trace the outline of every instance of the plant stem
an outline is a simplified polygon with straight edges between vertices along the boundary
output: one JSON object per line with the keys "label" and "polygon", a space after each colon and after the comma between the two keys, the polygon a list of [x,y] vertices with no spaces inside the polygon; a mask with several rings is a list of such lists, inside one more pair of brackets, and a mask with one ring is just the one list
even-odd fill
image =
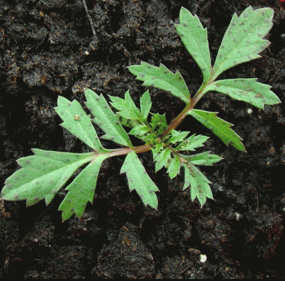
{"label": "plant stem", "polygon": [[[165,131],[161,134],[159,138],[162,138],[166,136],[171,130],[176,129],[188,114],[189,111],[192,110],[203,95],[205,89],[209,83],[204,83],[200,88],[194,96],[190,100],[190,102],[183,110],[171,123]],[[150,150],[151,148],[152,147],[146,144],[144,145],[131,148],[124,148],[120,149],[110,152],[110,157],[125,155],[134,150],[137,154],[146,152]],[[212,82],[211,80],[210,83]]]}
{"label": "plant stem", "polygon": [[171,123],[166,130],[162,133],[161,137],[163,137],[167,135],[172,129],[176,129],[178,126],[184,119],[188,114],[189,111],[192,110],[199,100],[200,98],[200,91],[198,91],[194,96],[194,97],[190,99],[190,102],[183,110]]}
{"label": "plant stem", "polygon": [[131,151],[135,151],[137,153],[143,153],[148,151],[152,148],[148,145],[146,144],[144,145],[131,148],[129,147],[127,148],[117,149],[106,153],[110,155],[110,157],[125,155],[131,152]]}
{"label": "plant stem", "polygon": [[[176,128],[184,119],[186,117],[189,110],[193,109],[194,105],[195,106],[199,99],[198,100],[196,94],[191,100],[191,101],[184,109],[171,123],[165,131],[161,134],[160,138],[162,138],[166,136],[171,130]],[[131,148],[124,148],[120,149],[110,152],[110,155],[111,157],[116,156],[125,155],[132,151],[134,151],[138,154],[139,153],[143,153],[149,151],[151,148],[152,147],[146,144],[144,145]]]}

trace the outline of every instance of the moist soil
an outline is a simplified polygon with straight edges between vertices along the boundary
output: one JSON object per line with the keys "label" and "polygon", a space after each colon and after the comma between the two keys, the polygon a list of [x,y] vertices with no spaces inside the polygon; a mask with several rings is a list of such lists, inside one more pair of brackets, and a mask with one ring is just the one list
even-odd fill
{"label": "moist soil", "polygon": [[[270,7],[274,9],[274,25],[266,38],[272,43],[262,54],[261,58],[238,66],[225,72],[220,78],[258,78],[259,82],[269,84],[282,103],[261,110],[218,93],[210,92],[198,103],[197,108],[217,112],[219,117],[235,125],[234,129],[242,138],[247,152],[239,152],[231,146],[227,147],[213,134],[189,116],[177,129],[211,137],[201,151],[210,151],[224,158],[218,164],[201,169],[210,181],[214,197],[201,208],[196,200],[192,202],[189,197],[189,189],[183,191],[183,172],[171,181],[164,168],[156,174],[150,151],[139,156],[148,173],[160,190],[158,194],[159,206],[157,210],[144,206],[137,194],[129,191],[125,174],[119,174],[124,157],[111,158],[105,161],[100,171],[93,205],[88,204],[84,215],[79,219],[75,217],[62,223],[58,208],[66,193],[64,189],[57,194],[51,204],[46,207],[43,201],[27,209],[24,202],[1,202],[0,229],[0,278],[175,278],[284,278],[284,254],[285,170],[284,114],[285,42],[285,11],[281,1],[266,0],[258,1],[234,1],[120,0],[85,0],[90,19],[81,0],[44,0],[2,1],[0,5],[0,178],[2,187],[7,178],[19,169],[16,159],[33,154],[30,148],[74,152],[87,152],[89,148],[58,125],[62,122],[54,110],[58,95],[77,100],[84,106],[83,88],[89,88],[100,94],[122,97],[128,89],[137,105],[145,89],[128,70],[128,66],[145,61],[157,66],[162,63],[172,71],[180,70],[192,94],[196,92],[202,81],[202,73],[183,45],[174,27],[182,6],[199,16],[203,26],[207,28],[213,62],[225,31],[234,13],[240,14],[249,4],[254,8]],[[185,104],[165,91],[149,88],[153,104],[152,112],[166,113],[168,123],[183,110]],[[108,148],[116,147],[110,142],[102,140],[103,145]],[[98,130],[100,136],[104,133]]]}

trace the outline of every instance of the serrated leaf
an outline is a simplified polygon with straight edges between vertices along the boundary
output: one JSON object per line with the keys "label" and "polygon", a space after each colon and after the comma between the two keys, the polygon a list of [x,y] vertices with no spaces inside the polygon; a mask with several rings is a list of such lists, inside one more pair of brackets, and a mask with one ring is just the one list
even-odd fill
{"label": "serrated leaf", "polygon": [[152,66],[152,65],[142,61],[140,65],[135,65],[128,67],[129,71],[137,77],[135,78],[141,81],[144,81],[143,86],[150,86],[164,90],[179,98],[187,104],[189,104],[190,100],[190,93],[186,84],[183,78],[179,72],[173,73],[162,64],[158,67]]}
{"label": "serrated leaf", "polygon": [[202,207],[205,203],[207,199],[208,198],[213,200],[213,196],[209,183],[211,183],[203,174],[200,170],[190,163],[184,163],[183,165],[184,169],[184,173],[185,179],[183,189],[184,191],[190,184],[190,188],[191,200],[194,201],[196,197],[197,198]]}
{"label": "serrated leaf", "polygon": [[153,159],[155,159],[164,148],[164,144],[162,141],[161,143],[157,143],[155,146],[151,147],[151,150],[153,155]]}
{"label": "serrated leaf", "polygon": [[96,185],[99,172],[102,162],[109,156],[104,155],[100,155],[90,163],[81,172],[65,190],[69,191],[59,207],[59,210],[63,211],[62,216],[62,221],[68,220],[74,213],[79,219],[83,214],[85,209],[88,202],[93,203]]}
{"label": "serrated leaf", "polygon": [[159,135],[162,134],[164,130],[168,127],[167,123],[166,116],[165,114],[161,115],[158,113],[155,114],[154,113],[151,119],[151,123],[150,124],[154,132],[155,131],[157,132],[155,133]]}
{"label": "serrated leaf", "polygon": [[84,164],[89,162],[97,155],[93,152],[89,153],[72,153],[48,151],[37,149],[33,149],[34,155],[21,158],[17,161],[22,168],[9,177],[6,181],[3,189],[1,195],[3,199],[12,201],[23,200],[27,200],[27,206],[31,206],[44,198],[47,205],[51,202],[55,195],[69,179],[76,170]]}
{"label": "serrated leaf", "polygon": [[140,99],[140,108],[143,119],[143,120],[147,121],[148,115],[150,111],[152,104],[150,96],[149,91],[146,91]]}
{"label": "serrated leaf", "polygon": [[271,105],[276,104],[281,102],[279,98],[270,90],[271,86],[257,82],[255,78],[250,78],[246,79],[232,79],[220,80],[216,81],[208,86],[207,89],[208,91],[213,90],[227,95],[234,99],[246,102],[260,109],[264,109],[264,105]]}
{"label": "serrated leaf", "polygon": [[230,144],[237,149],[241,151],[245,151],[245,148],[241,142],[242,138],[235,133],[230,127],[234,125],[218,117],[216,117],[217,113],[218,112],[211,112],[200,110],[194,109],[188,112],[188,114],[192,116],[206,127],[210,129],[212,133],[213,133],[223,141],[227,146]]}
{"label": "serrated leaf", "polygon": [[93,126],[90,118],[85,112],[80,104],[76,99],[71,102],[67,99],[61,96],[59,96],[57,101],[58,105],[55,109],[57,113],[61,118],[65,122],[61,123],[61,127],[62,126],[82,141],[87,145],[96,151],[101,152],[106,152],[101,143]]}
{"label": "serrated leaf", "polygon": [[102,138],[110,140],[124,146],[133,147],[128,135],[119,122],[117,116],[113,112],[109,106],[103,95],[98,96],[96,93],[89,89],[85,89],[85,95],[87,100],[86,105],[94,117],[93,121],[106,133]]}
{"label": "serrated leaf", "polygon": [[112,106],[118,110],[119,110],[118,114],[123,117],[129,119],[133,120],[137,120],[141,118],[141,115],[139,109],[138,109],[130,96],[129,92],[128,90],[125,94],[125,99],[113,96],[109,96],[112,102],[111,103]]}
{"label": "serrated leaf", "polygon": [[155,172],[159,171],[162,167],[164,167],[168,168],[169,164],[171,160],[171,150],[168,148],[166,148],[160,152],[156,154],[154,154],[154,161],[156,162],[155,165]]}
{"label": "serrated leaf", "polygon": [[183,6],[180,11],[180,24],[175,25],[177,31],[179,35],[187,50],[193,58],[200,68],[203,74],[203,82],[208,81],[210,77],[211,73],[211,60],[210,56],[209,45],[207,35],[207,29],[203,27],[198,17],[193,15],[186,9]]}
{"label": "serrated leaf", "polygon": [[202,147],[204,142],[209,138],[203,135],[198,135],[194,134],[192,135],[176,147],[175,150],[180,151],[193,151],[197,148]]}
{"label": "serrated leaf", "polygon": [[136,120],[131,120],[118,115],[117,116],[119,121],[121,125],[127,127],[132,128],[139,124],[140,123]]}
{"label": "serrated leaf", "polygon": [[171,130],[172,137],[171,135],[170,139],[167,142],[167,144],[174,144],[178,142],[182,142],[185,138],[190,132],[188,131],[184,131],[182,132],[174,130]]}
{"label": "serrated leaf", "polygon": [[268,33],[272,26],[273,13],[273,9],[269,8],[265,8],[254,10],[250,6],[243,11],[243,13],[238,17],[235,13],[233,16],[230,24],[224,36],[216,58],[216,60],[213,69],[213,75],[212,79],[214,80],[223,72],[228,69],[241,63],[256,59],[260,57],[259,53],[265,49],[270,43],[269,41],[263,39],[266,34]]}
{"label": "serrated leaf", "polygon": [[157,209],[158,205],[158,201],[155,192],[159,191],[158,189],[151,179],[147,174],[141,162],[134,151],[131,151],[126,157],[122,167],[120,173],[126,173],[128,181],[130,191],[136,190],[136,191],[145,205],[149,205],[153,208]]}
{"label": "serrated leaf", "polygon": [[149,132],[150,130],[145,124],[141,124],[136,126],[129,132],[129,135],[140,136],[141,136]]}
{"label": "serrated leaf", "polygon": [[208,151],[206,152],[200,153],[192,155],[180,155],[183,156],[189,162],[193,164],[193,165],[197,165],[212,166],[212,164],[216,163],[222,160],[224,158],[217,156],[219,155],[211,154],[210,151]]}
{"label": "serrated leaf", "polygon": [[178,173],[179,175],[180,169],[180,160],[178,155],[174,155],[174,158],[172,159],[167,171],[169,175],[170,178],[172,179],[177,176]]}

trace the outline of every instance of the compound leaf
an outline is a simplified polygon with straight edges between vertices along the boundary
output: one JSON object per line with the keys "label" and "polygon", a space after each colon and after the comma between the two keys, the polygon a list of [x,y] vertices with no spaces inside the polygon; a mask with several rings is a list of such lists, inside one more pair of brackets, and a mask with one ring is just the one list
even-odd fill
{"label": "compound leaf", "polygon": [[34,155],[21,158],[17,160],[18,163],[22,168],[9,177],[6,181],[3,189],[1,195],[3,199],[12,201],[23,200],[27,200],[27,206],[31,206],[44,198],[47,205],[51,202],[55,195],[62,187],[76,170],[82,165],[91,161],[96,154],[92,152],[90,153],[72,153],[48,151],[37,149],[33,149]]}
{"label": "compound leaf", "polygon": [[130,191],[136,190],[136,191],[145,205],[149,205],[153,208],[157,209],[158,205],[158,201],[155,192],[159,191],[158,189],[151,179],[147,174],[141,162],[134,151],[131,151],[126,157],[122,167],[120,173],[126,173],[128,181]]}
{"label": "compound leaf", "polygon": [[179,35],[187,50],[199,66],[202,71],[203,75],[204,82],[209,80],[211,73],[211,60],[210,56],[209,45],[207,35],[207,29],[203,27],[198,17],[193,15],[186,9],[183,6],[180,11],[180,24],[175,25],[177,31]]}
{"label": "compound leaf", "polygon": [[232,124],[220,118],[216,117],[217,113],[218,112],[211,112],[200,110],[194,109],[188,112],[188,114],[192,116],[206,127],[208,128],[218,137],[228,146],[230,144],[237,149],[241,151],[245,151],[245,149],[241,141],[242,139],[231,129],[229,128],[233,125]]}
{"label": "compound leaf", "polygon": [[57,113],[61,118],[65,122],[61,123],[61,127],[62,126],[82,141],[87,145],[96,151],[100,152],[104,152],[106,151],[101,144],[101,143],[93,126],[89,116],[85,112],[80,104],[76,99],[71,102],[67,99],[61,96],[59,96],[57,101],[58,105],[55,109]]}
{"label": "compound leaf", "polygon": [[133,120],[137,120],[141,118],[141,115],[139,109],[138,109],[130,96],[129,92],[128,90],[125,94],[125,99],[113,96],[109,96],[112,102],[111,103],[112,106],[118,110],[119,110],[118,114],[123,117],[129,119]]}
{"label": "compound leaf", "polygon": [[268,33],[272,26],[273,13],[273,9],[269,8],[265,8],[254,10],[250,6],[243,11],[243,13],[238,17],[235,13],[233,16],[230,24],[224,36],[216,58],[216,60],[213,69],[213,75],[212,79],[214,80],[223,72],[228,69],[241,63],[249,61],[260,57],[259,53],[265,49],[270,43],[270,42],[262,38]]}
{"label": "compound leaf", "polygon": [[186,84],[183,78],[179,72],[173,73],[162,64],[158,67],[152,66],[152,65],[142,61],[140,65],[135,65],[128,67],[129,71],[137,77],[135,78],[141,81],[144,81],[143,86],[150,86],[164,90],[179,98],[187,104],[189,104],[190,100],[190,93]]}
{"label": "compound leaf", "polygon": [[80,172],[80,173],[73,181],[65,190],[69,191],[59,207],[59,210],[63,211],[62,216],[63,221],[67,220],[75,213],[79,219],[83,214],[85,209],[88,202],[93,203],[96,185],[99,172],[102,162],[109,157],[105,155],[101,155],[96,158],[92,160],[84,170]]}
{"label": "compound leaf", "polygon": [[133,147],[128,135],[121,125],[117,116],[113,112],[109,106],[103,95],[98,96],[96,93],[89,89],[85,89],[85,95],[87,100],[86,105],[94,117],[93,121],[106,133],[102,138],[110,140],[124,146]]}
{"label": "compound leaf", "polygon": [[207,199],[208,198],[213,199],[213,195],[211,189],[209,185],[210,181],[206,178],[202,172],[192,164],[188,162],[189,163],[183,163],[184,171],[184,175],[185,179],[183,189],[184,191],[190,184],[190,188],[191,200],[194,201],[196,197],[201,204],[201,208],[205,203]]}
{"label": "compound leaf", "polygon": [[270,105],[276,104],[281,102],[279,98],[270,90],[271,86],[257,82],[255,78],[249,78],[247,79],[232,79],[220,80],[216,81],[208,86],[206,90],[213,90],[227,95],[234,99],[246,102],[258,108],[263,109],[265,104]]}

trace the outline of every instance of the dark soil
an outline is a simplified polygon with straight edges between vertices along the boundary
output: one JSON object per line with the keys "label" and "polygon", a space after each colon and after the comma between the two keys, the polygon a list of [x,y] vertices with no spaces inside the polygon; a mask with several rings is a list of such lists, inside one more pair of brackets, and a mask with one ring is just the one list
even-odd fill
{"label": "dark soil", "polygon": [[[136,103],[145,90],[127,69],[128,65],[138,64],[142,60],[157,66],[162,63],[173,71],[179,69],[193,94],[199,87],[202,81],[201,72],[181,42],[173,24],[178,22],[179,9],[183,6],[199,16],[202,23],[208,30],[211,52],[214,59],[225,31],[234,12],[239,14],[250,4],[253,8],[270,7],[274,9],[274,25],[267,38],[272,43],[262,54],[262,58],[236,67],[223,74],[223,78],[257,77],[261,83],[269,84],[281,100],[282,104],[265,107],[264,111],[217,93],[209,93],[199,103],[197,108],[219,112],[219,116],[235,125],[234,130],[243,138],[247,153],[237,151],[232,147],[227,147],[207,129],[190,117],[186,118],[178,129],[211,136],[203,151],[209,150],[225,159],[211,167],[202,168],[203,173],[211,180],[214,200],[209,200],[201,210],[197,201],[191,202],[188,190],[182,191],[183,173],[171,181],[164,169],[155,174],[151,153],[140,154],[140,158],[150,176],[159,188],[159,207],[157,211],[144,206],[135,192],[130,193],[125,176],[119,173],[124,157],[118,157],[105,161],[101,170],[93,206],[89,203],[81,220],[74,217],[65,222],[61,223],[61,212],[57,210],[66,193],[63,189],[47,208],[43,201],[27,209],[24,202],[1,202],[0,241],[1,261],[0,278],[116,278],[284,278],[285,243],[283,231],[285,206],[285,133],[284,103],[285,77],[285,12],[281,2],[272,0],[192,1],[164,0],[110,0],[86,1],[90,16],[93,22],[94,34],[81,0],[0,0],[0,178],[2,187],[6,179],[18,169],[16,159],[32,154],[31,148],[60,151],[77,152],[89,151],[84,145],[60,127],[61,120],[54,110],[58,95],[84,103],[83,87],[90,88],[99,94],[121,96],[129,89]],[[166,113],[168,123],[181,112],[185,104],[174,97],[162,91],[150,89],[153,105],[152,112]],[[206,262],[200,262],[201,254],[208,256]],[[112,147],[111,143],[102,141],[104,146]]]}

